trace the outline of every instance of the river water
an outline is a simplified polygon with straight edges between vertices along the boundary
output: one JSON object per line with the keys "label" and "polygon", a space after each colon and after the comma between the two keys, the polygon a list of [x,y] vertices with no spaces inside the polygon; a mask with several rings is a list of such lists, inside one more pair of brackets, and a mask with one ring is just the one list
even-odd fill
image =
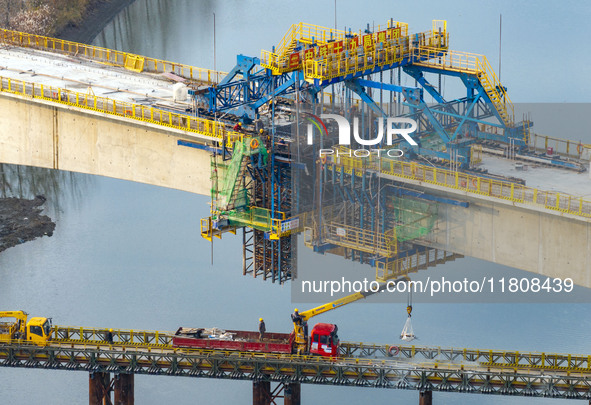
{"label": "river water", "polygon": [[[77,174],[58,183],[48,211],[58,223],[54,236],[23,244],[0,254],[0,309],[24,309],[32,315],[51,316],[56,324],[136,329],[173,330],[180,326],[212,326],[235,329],[256,329],[258,318],[264,317],[269,331],[290,331],[291,287],[275,285],[241,275],[241,237],[228,236],[214,245],[214,266],[211,262],[211,245],[199,236],[199,219],[208,215],[208,198],[172,190],[118,180]],[[138,0],[114,20],[95,41],[99,45],[213,69],[213,12],[216,16],[216,68],[227,71],[233,67],[236,54],[256,55],[279,40],[291,23],[302,21],[328,26],[334,25],[334,2],[311,2]],[[541,62],[540,48],[511,46],[510,38],[526,38],[531,30],[567,16],[563,9],[531,10],[523,4],[476,5],[469,1],[396,4],[389,2],[356,3],[338,1],[337,8],[338,27],[380,23],[390,17],[411,23],[411,31],[429,29],[431,18],[447,18],[454,48],[494,55],[498,53],[498,13],[503,12],[504,32],[503,76],[517,101],[553,101],[549,93],[563,101],[584,102],[585,87],[540,89],[539,83],[557,72]],[[461,304],[417,304],[412,315],[418,344],[464,347],[580,353],[591,352],[588,334],[591,323],[588,304],[549,304],[465,303]],[[0,368],[0,403],[82,404],[88,402],[88,374],[82,373]],[[136,404],[176,403],[251,404],[252,383],[188,378],[136,376]],[[352,305],[321,317],[320,321],[338,323],[342,340],[385,343],[396,342],[406,317],[404,304],[367,303]],[[382,390],[302,386],[303,404],[336,404],[369,402],[378,404],[416,403],[418,394],[414,391]],[[442,275],[477,274],[513,275],[521,272],[472,259],[464,259],[432,269]],[[531,399],[434,393],[434,400],[440,404],[528,404]],[[355,269],[360,267],[300,250],[303,261],[319,267],[328,264]],[[588,34],[581,16],[573,14],[569,30],[576,34]],[[560,41],[549,34],[538,39],[560,53]],[[527,73],[518,62],[525,51],[525,59],[540,68]],[[561,73],[576,75],[567,65]],[[539,400],[539,403],[565,403],[557,400]]]}

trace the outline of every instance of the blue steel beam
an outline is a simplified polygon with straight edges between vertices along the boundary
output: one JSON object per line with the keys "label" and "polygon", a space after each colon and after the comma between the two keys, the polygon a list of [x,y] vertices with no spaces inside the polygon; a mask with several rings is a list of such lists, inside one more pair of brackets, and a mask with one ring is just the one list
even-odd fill
{"label": "blue steel beam", "polygon": [[[417,75],[417,72],[427,72],[437,74],[444,74],[448,76],[456,77],[460,78],[466,87],[468,99],[469,98],[473,97],[475,91],[480,92],[484,90],[477,77],[475,74],[468,74],[468,73],[452,71],[430,66],[413,66],[413,74]],[[493,113],[499,122],[504,124],[504,121],[499,112],[494,108],[492,108]],[[481,97],[492,106],[493,104],[485,90]],[[506,143],[509,140],[505,140]]]}
{"label": "blue steel beam", "polygon": [[348,80],[344,82],[348,89],[353,91],[360,96],[363,101],[377,114],[375,115],[386,117],[386,114],[375,102],[367,93],[364,87],[360,84],[360,80]]}
{"label": "blue steel beam", "polygon": [[404,72],[408,74],[416,80],[438,103],[446,103],[441,94],[436,90],[434,86],[429,83],[426,79],[423,74],[416,66],[411,65],[403,67]]}

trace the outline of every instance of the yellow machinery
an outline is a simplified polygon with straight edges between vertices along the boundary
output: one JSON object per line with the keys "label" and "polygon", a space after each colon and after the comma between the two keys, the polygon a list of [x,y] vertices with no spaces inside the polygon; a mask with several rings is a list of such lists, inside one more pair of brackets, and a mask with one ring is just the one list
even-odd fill
{"label": "yellow machinery", "polygon": [[309,353],[308,346],[308,332],[307,321],[313,317],[340,307],[367,297],[376,293],[383,291],[387,284],[381,284],[379,289],[375,291],[361,292],[355,293],[314,308],[300,313],[296,309],[292,315],[292,319],[294,326],[294,347],[297,354],[305,354]]}
{"label": "yellow machinery", "polygon": [[[0,311],[0,343],[3,342],[9,342],[13,340],[21,340],[41,346],[45,345],[51,340],[52,334],[52,327],[50,319],[42,317],[33,317],[27,323],[28,314],[22,311]],[[15,318],[15,322],[5,322],[1,321],[2,318]]]}

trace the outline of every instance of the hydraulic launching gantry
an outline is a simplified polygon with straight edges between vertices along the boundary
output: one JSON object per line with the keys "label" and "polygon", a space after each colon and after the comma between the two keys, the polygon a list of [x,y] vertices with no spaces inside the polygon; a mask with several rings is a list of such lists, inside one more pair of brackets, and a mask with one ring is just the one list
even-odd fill
{"label": "hydraulic launching gantry", "polygon": [[[307,122],[319,123],[323,117],[331,130],[335,124],[325,113],[338,114],[355,123],[356,139],[378,140],[376,147],[403,150],[405,161],[423,160],[433,165],[447,165],[454,170],[467,169],[477,160],[482,142],[500,142],[514,148],[524,148],[528,143],[531,121],[515,121],[513,104],[485,56],[450,50],[446,21],[434,20],[430,30],[411,34],[406,23],[390,20],[385,25],[356,31],[331,29],[302,23],[293,25],[278,44],[258,57],[238,55],[236,65],[218,85],[189,90],[197,104],[207,107],[210,113],[236,116],[245,124],[241,135],[221,142],[212,159],[212,215],[202,220],[201,233],[208,240],[243,227],[243,272],[282,283],[295,276],[297,248],[294,233],[304,231],[304,243],[318,252],[330,251],[375,267],[378,279],[385,280],[397,277],[415,269],[454,259],[459,256],[414,244],[413,240],[430,232],[439,204],[468,205],[463,202],[427,195],[383,180],[364,168],[377,164],[381,169],[388,160],[355,159],[347,148],[328,132],[325,124],[306,127]],[[415,121],[414,144],[402,138],[386,144],[382,137],[388,116]],[[447,100],[441,85],[443,75],[457,78],[465,89],[463,96]],[[318,148],[332,148],[334,156],[318,158]],[[414,86],[402,85],[402,72],[415,82]]]}

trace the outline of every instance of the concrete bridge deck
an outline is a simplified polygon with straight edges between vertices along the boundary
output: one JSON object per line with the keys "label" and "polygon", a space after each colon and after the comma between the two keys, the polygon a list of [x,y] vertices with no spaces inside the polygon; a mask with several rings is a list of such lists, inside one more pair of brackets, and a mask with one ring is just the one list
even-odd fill
{"label": "concrete bridge deck", "polygon": [[[153,107],[168,108],[177,112],[184,112],[192,106],[189,100],[183,101],[174,100],[172,87],[175,83],[187,81],[182,77],[166,73],[134,72],[124,68],[102,64],[88,60],[27,48],[6,47],[0,49],[0,73],[2,77],[34,83],[40,85],[91,94],[101,97]],[[206,86],[207,82],[198,82]]]}
{"label": "concrete bridge deck", "polygon": [[[172,98],[172,85],[182,78],[197,85],[213,84],[212,72],[137,56],[47,38],[41,44],[36,36],[10,37],[6,31],[0,31],[4,36],[0,56],[0,162],[43,167],[100,175],[168,187],[205,195],[211,194],[210,167],[211,147],[214,143],[238,136],[228,125],[191,115],[189,101],[175,102]],[[379,170],[381,176],[415,187],[426,192],[463,198],[470,203],[470,208],[447,207],[441,210],[438,224],[434,232],[421,242],[427,245],[554,277],[572,277],[578,285],[591,287],[591,183],[587,173],[529,163],[528,170],[517,171],[514,161],[485,153],[482,164],[490,173],[521,178],[525,183],[493,180],[489,177],[442,170],[417,162],[397,162],[385,169],[380,161],[377,166],[343,167],[347,170]],[[187,142],[196,147],[186,147]]]}

